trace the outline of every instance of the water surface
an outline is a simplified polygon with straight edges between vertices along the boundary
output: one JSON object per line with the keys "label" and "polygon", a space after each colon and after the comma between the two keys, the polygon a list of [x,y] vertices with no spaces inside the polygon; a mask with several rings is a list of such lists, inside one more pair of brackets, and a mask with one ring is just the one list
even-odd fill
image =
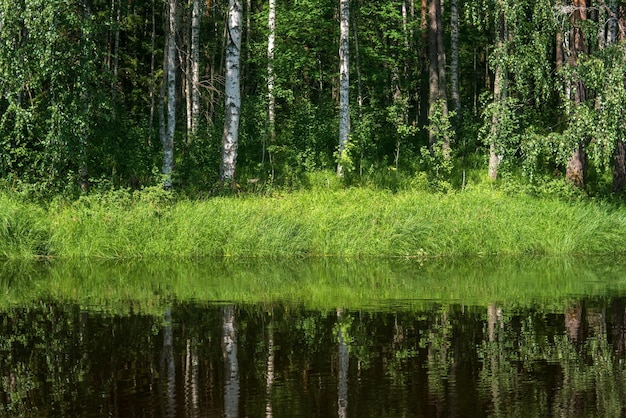
{"label": "water surface", "polygon": [[0,271],[0,410],[2,416],[167,417],[283,417],[582,416],[624,416],[626,393],[626,266],[618,259],[515,259],[429,260],[205,260],[193,262],[150,261],[126,263],[69,262],[5,264]]}

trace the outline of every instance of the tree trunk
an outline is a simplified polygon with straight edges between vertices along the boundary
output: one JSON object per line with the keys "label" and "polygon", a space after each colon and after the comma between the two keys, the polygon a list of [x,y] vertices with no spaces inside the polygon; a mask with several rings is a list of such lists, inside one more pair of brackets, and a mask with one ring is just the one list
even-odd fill
{"label": "tree trunk", "polygon": [[[427,0],[421,0],[420,7],[420,30],[421,36],[420,59],[420,76],[419,113],[419,123],[423,126],[428,123],[430,95],[430,42],[430,29],[428,21],[429,11]],[[428,137],[430,146],[430,134]]]}
{"label": "tree trunk", "polygon": [[[269,0],[269,7],[268,26],[269,30],[267,55],[268,61],[268,77],[267,81],[268,99],[268,119],[269,141],[270,145],[275,143],[276,136],[275,125],[275,104],[276,102],[274,92],[275,77],[274,72],[274,55],[276,28],[276,0]],[[272,181],[274,177],[272,151],[269,151],[269,158],[272,169]],[[265,155],[265,143],[262,157],[264,161]]]}
{"label": "tree trunk", "polygon": [[[442,116],[447,119],[448,113],[447,93],[446,91],[447,85],[446,78],[446,57],[443,32],[443,17],[442,0],[434,0],[437,7],[437,45],[438,67],[439,75],[438,79],[439,85],[439,95],[442,105]],[[443,139],[442,148],[443,155],[446,160],[450,160],[450,152],[451,146],[450,144],[451,138],[446,135]]]}
{"label": "tree trunk", "polygon": [[450,65],[451,79],[451,96],[453,108],[456,114],[455,118],[456,122],[455,125],[458,127],[460,123],[461,105],[459,87],[459,29],[458,6],[458,0],[451,0],[450,6],[451,16],[451,61]]}
{"label": "tree trunk", "polygon": [[[429,22],[428,40],[429,48],[429,74],[430,78],[429,87],[429,123],[432,124],[433,113],[439,102],[442,106],[442,117],[447,117],[448,112],[446,94],[446,59],[443,38],[443,26],[441,4],[441,0],[430,0],[428,12]],[[446,137],[442,138],[438,138],[435,134],[434,129],[429,129],[429,143],[432,150],[436,143],[440,141],[443,153],[447,160],[450,156],[450,138]]]}
{"label": "tree trunk", "polygon": [[343,176],[343,168],[341,164],[341,159],[348,143],[350,131],[349,108],[349,0],[340,0],[340,42],[339,46],[340,72],[340,92],[339,115],[339,160],[337,168],[337,172],[338,176]]}
{"label": "tree trunk", "polygon": [[177,0],[169,0],[169,6],[167,58],[167,122],[166,133],[163,145],[163,163],[162,172],[165,176],[164,189],[171,189],[172,185],[171,173],[173,168],[174,137],[176,121],[176,39],[176,18]]}
{"label": "tree trunk", "polygon": [[408,16],[406,0],[402,0],[401,8],[402,16],[402,23],[404,39],[404,45],[407,50],[409,46],[408,27]]}
{"label": "tree trunk", "polygon": [[[571,27],[570,31],[568,64],[573,67],[577,66],[579,53],[586,52],[584,33],[579,23],[587,19],[587,13],[585,0],[573,0],[573,5],[575,9],[570,18]],[[566,179],[579,188],[584,188],[586,173],[586,160],[584,144],[582,139],[580,139],[576,147],[572,152],[566,168]],[[576,107],[582,104],[586,98],[586,89],[582,82],[576,80],[573,86],[569,87],[570,94],[567,99],[573,101],[573,106]]]}
{"label": "tree trunk", "polygon": [[229,6],[227,32],[226,47],[225,102],[225,117],[222,144],[222,161],[220,173],[220,178],[223,183],[230,183],[232,188],[236,189],[235,175],[238,141],[238,134],[241,102],[240,79],[241,46],[243,9],[241,0],[229,0]]}
{"label": "tree trunk", "polygon": [[155,106],[155,50],[156,28],[156,21],[155,14],[156,16],[155,3],[156,0],[152,0],[151,19],[151,52],[150,75],[150,107],[149,124],[148,147],[151,147],[152,141],[154,120]]}
{"label": "tree trunk", "polygon": [[[354,35],[354,47],[356,64],[357,88],[358,123],[361,124],[363,120],[363,102],[362,87],[360,65],[360,58],[358,36],[358,28],[356,14],[352,20],[353,31]],[[363,172],[364,148],[364,140],[363,135],[359,135],[360,160],[359,161],[359,176],[362,176]]]}
{"label": "tree trunk", "polygon": [[[499,118],[498,111],[505,106],[506,96],[504,87],[505,79],[504,69],[499,62],[496,65],[493,86],[493,101],[498,105],[492,116],[491,131],[491,138],[488,174],[490,179],[493,181],[497,180],[498,168],[502,158],[498,153],[497,147],[495,140],[499,127]],[[506,32],[505,28],[506,24],[503,2],[498,2],[499,8],[497,43],[496,51],[500,51],[504,47]]]}
{"label": "tree trunk", "polygon": [[191,132],[194,137],[198,134],[197,133],[200,117],[200,93],[199,89],[200,81],[199,71],[200,51],[200,5],[199,0],[193,0],[192,8],[191,37],[191,71],[192,103]]}
{"label": "tree trunk", "polygon": [[438,82],[439,98],[444,100],[444,104],[445,108],[444,115],[447,114],[447,96],[446,89],[447,85],[446,80],[446,56],[443,32],[443,14],[441,0],[433,0],[436,7],[436,21],[437,43],[437,50]]}
{"label": "tree trunk", "polygon": [[113,80],[111,84],[112,103],[115,103],[117,92],[118,85],[119,62],[119,55],[120,33],[121,12],[121,8],[119,5],[117,6],[116,17],[113,58],[114,62],[113,69]]}
{"label": "tree trunk", "polygon": [[[182,76],[182,90],[185,96],[186,126],[186,140],[184,144],[183,154],[186,154],[186,147],[192,135],[193,124],[192,119],[192,64],[191,37],[191,20],[189,15],[185,12],[185,21],[182,26],[185,28],[183,38],[181,42],[184,46],[184,53],[181,46],[179,47],[180,51],[180,64]],[[188,0],[188,5],[191,12],[193,9],[193,5],[191,0]]]}
{"label": "tree trunk", "polygon": [[[428,4],[428,20],[429,24],[428,29],[428,48],[429,82],[429,120],[432,115],[432,111],[437,100],[440,100],[439,91],[439,81],[437,41],[437,17],[436,0],[431,0]],[[429,147],[433,148],[437,140],[433,130],[429,130]]]}

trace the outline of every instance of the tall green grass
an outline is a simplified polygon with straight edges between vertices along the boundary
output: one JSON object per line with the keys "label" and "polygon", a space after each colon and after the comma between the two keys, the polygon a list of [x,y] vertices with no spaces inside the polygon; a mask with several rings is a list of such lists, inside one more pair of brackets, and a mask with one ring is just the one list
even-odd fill
{"label": "tall green grass", "polygon": [[28,258],[38,255],[48,253],[47,245],[49,244],[49,226],[47,222],[47,214],[42,208],[34,204],[25,203],[6,195],[0,194],[0,258],[10,259],[11,258]]}
{"label": "tall green grass", "polygon": [[507,194],[489,188],[444,194],[404,191],[396,193],[362,188],[340,190],[320,189],[283,194],[270,197],[254,196],[215,197],[204,200],[186,200],[156,189],[140,192],[119,191],[83,197],[73,202],[58,200],[44,207],[18,201],[8,195],[0,195],[0,257],[31,257],[38,256],[115,258],[237,256],[253,257],[316,256],[388,256],[405,257],[540,254],[591,254],[626,253],[626,208],[593,201],[575,201]]}

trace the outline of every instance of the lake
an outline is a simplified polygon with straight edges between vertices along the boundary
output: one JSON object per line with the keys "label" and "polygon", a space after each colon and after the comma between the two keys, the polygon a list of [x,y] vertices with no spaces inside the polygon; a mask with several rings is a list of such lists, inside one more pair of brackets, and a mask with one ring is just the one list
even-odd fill
{"label": "lake", "polygon": [[626,264],[621,257],[525,258],[484,258],[462,259],[236,259],[182,260],[6,262],[0,266],[0,416],[59,417],[450,417],[518,416],[617,417],[626,414]]}

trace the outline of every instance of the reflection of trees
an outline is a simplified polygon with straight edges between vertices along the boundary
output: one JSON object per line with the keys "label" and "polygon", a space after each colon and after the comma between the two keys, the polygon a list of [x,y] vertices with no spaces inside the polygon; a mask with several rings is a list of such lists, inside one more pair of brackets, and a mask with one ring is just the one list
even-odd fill
{"label": "reflection of trees", "polygon": [[267,341],[267,355],[266,378],[266,405],[265,412],[266,418],[273,418],[273,412],[271,399],[272,395],[272,388],[274,381],[274,328],[271,322],[267,327],[268,340]]}
{"label": "reflection of trees", "polygon": [[176,303],[162,316],[135,315],[124,318],[47,303],[0,314],[0,416],[23,416],[36,409],[44,416],[76,416],[78,411],[98,411],[97,415],[166,416],[176,412],[192,416],[388,416],[621,416],[626,383],[624,340],[626,303],[622,299],[602,300],[587,299],[564,305],[540,305],[528,310],[501,304],[472,308],[449,305],[410,311],[381,312],[340,310],[312,311],[293,305],[212,306]]}
{"label": "reflection of trees", "polygon": [[341,309],[337,309],[337,330],[338,352],[338,409],[337,414],[339,418],[347,418],[348,398],[348,379],[349,357],[349,348],[348,343],[349,337],[347,334],[347,325]]}
{"label": "reflection of trees", "polygon": [[160,374],[165,377],[163,383],[165,386],[165,395],[161,397],[164,402],[164,416],[170,417],[174,417],[176,414],[176,372],[174,356],[174,348],[172,324],[171,309],[168,308],[164,315],[163,338],[163,344],[160,367]]}
{"label": "reflection of trees", "polygon": [[223,308],[222,341],[222,345],[224,364],[225,377],[224,388],[224,413],[227,418],[239,416],[239,394],[240,390],[239,367],[237,354],[238,348],[234,306],[228,305]]}
{"label": "reflection of trees", "polygon": [[186,342],[186,348],[184,368],[185,368],[185,406],[187,417],[195,417],[199,416],[199,410],[198,406],[199,400],[199,381],[199,363],[197,351],[192,339],[188,338]]}
{"label": "reflection of trees", "polygon": [[436,416],[444,416],[446,413],[446,396],[449,380],[449,373],[452,363],[450,354],[452,331],[452,326],[449,315],[450,313],[446,308],[442,308],[431,320],[424,340],[422,344],[427,348],[428,385],[429,401],[434,408]]}

